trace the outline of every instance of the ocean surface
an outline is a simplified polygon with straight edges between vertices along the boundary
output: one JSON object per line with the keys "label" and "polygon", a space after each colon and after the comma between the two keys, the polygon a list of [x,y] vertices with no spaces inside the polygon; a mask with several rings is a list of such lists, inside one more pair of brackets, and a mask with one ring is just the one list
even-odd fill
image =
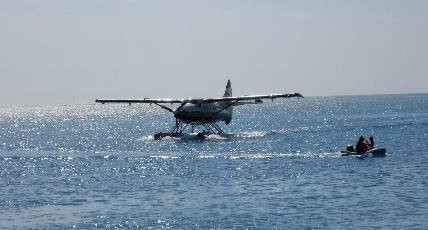
{"label": "ocean surface", "polygon": [[[153,134],[169,130],[174,123],[173,115],[154,105],[103,105],[99,104],[34,106],[0,106],[0,229],[64,229],[117,228],[172,229],[285,229],[295,228],[320,229],[376,228],[399,229],[405,228],[428,229],[428,94],[409,95],[394,95],[315,97],[268,101],[263,104],[234,107],[234,117],[230,125],[220,124],[225,132],[235,134],[231,137],[211,136],[204,140],[197,139],[194,135],[181,139],[168,138],[154,141]],[[347,144],[355,144],[360,135],[373,136],[377,146],[387,148],[387,156],[379,158],[340,157],[340,151],[345,149]]]}

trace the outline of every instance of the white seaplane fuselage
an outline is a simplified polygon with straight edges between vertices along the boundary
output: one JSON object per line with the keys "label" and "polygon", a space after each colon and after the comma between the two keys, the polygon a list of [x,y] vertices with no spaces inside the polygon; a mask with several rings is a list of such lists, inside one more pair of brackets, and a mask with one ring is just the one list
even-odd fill
{"label": "white seaplane fuselage", "polygon": [[229,102],[216,102],[204,103],[201,99],[200,101],[196,100],[196,103],[186,103],[173,111],[174,117],[184,122],[189,123],[200,123],[215,122],[219,122],[223,121],[227,124],[231,123],[232,118],[232,114],[233,106],[231,106]]}

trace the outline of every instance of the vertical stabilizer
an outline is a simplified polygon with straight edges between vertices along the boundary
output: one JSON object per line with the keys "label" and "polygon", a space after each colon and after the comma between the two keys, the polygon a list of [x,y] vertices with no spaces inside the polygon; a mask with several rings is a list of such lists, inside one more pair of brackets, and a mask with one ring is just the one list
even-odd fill
{"label": "vertical stabilizer", "polygon": [[[224,102],[223,105],[227,108],[223,109],[229,114],[227,119],[225,119],[225,124],[229,124],[231,122],[232,118],[233,109],[232,102]],[[224,97],[232,97],[232,89],[231,82],[229,79],[226,86],[225,92],[223,96]]]}
{"label": "vertical stabilizer", "polygon": [[225,93],[224,93],[223,97],[231,97],[232,95],[232,91],[231,82],[232,81],[228,80],[226,87]]}

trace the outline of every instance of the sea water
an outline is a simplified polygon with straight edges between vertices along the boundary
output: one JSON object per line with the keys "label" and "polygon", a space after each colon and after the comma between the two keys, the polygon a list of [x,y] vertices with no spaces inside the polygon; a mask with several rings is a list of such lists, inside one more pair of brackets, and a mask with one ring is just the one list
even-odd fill
{"label": "sea water", "polygon": [[[320,229],[331,228],[428,228],[428,140],[428,94],[413,95],[395,95],[316,97],[268,101],[263,104],[234,107],[234,116],[231,125],[220,124],[226,133],[233,133],[232,137],[210,136],[203,140],[191,136],[182,139],[170,138],[155,141],[152,134],[169,130],[175,122],[172,114],[154,105],[103,105],[99,104],[32,106],[0,106],[0,229],[139,228],[166,229],[277,229],[300,228]],[[387,158],[372,158],[340,157],[340,151],[345,149],[347,144],[355,144],[360,135],[373,136],[377,147],[387,148]]]}

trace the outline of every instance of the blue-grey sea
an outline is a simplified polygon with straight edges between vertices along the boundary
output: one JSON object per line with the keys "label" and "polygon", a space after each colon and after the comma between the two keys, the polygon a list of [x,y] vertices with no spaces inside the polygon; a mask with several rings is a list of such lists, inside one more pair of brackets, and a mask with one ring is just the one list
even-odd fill
{"label": "blue-grey sea", "polygon": [[[153,134],[169,130],[174,123],[173,115],[154,105],[104,105],[92,103],[76,105],[26,106],[0,106],[0,229],[60,229],[123,228],[166,229],[324,229],[375,228],[400,229],[405,228],[428,229],[428,94],[396,95],[313,97],[268,101],[262,104],[234,107],[234,117],[230,125],[220,124],[225,132],[235,134],[231,137],[211,136],[204,140],[191,137],[180,139],[168,138],[154,141]],[[387,157],[340,157],[340,151],[345,149],[347,144],[355,144],[360,135],[373,136],[377,146],[387,148]]]}

